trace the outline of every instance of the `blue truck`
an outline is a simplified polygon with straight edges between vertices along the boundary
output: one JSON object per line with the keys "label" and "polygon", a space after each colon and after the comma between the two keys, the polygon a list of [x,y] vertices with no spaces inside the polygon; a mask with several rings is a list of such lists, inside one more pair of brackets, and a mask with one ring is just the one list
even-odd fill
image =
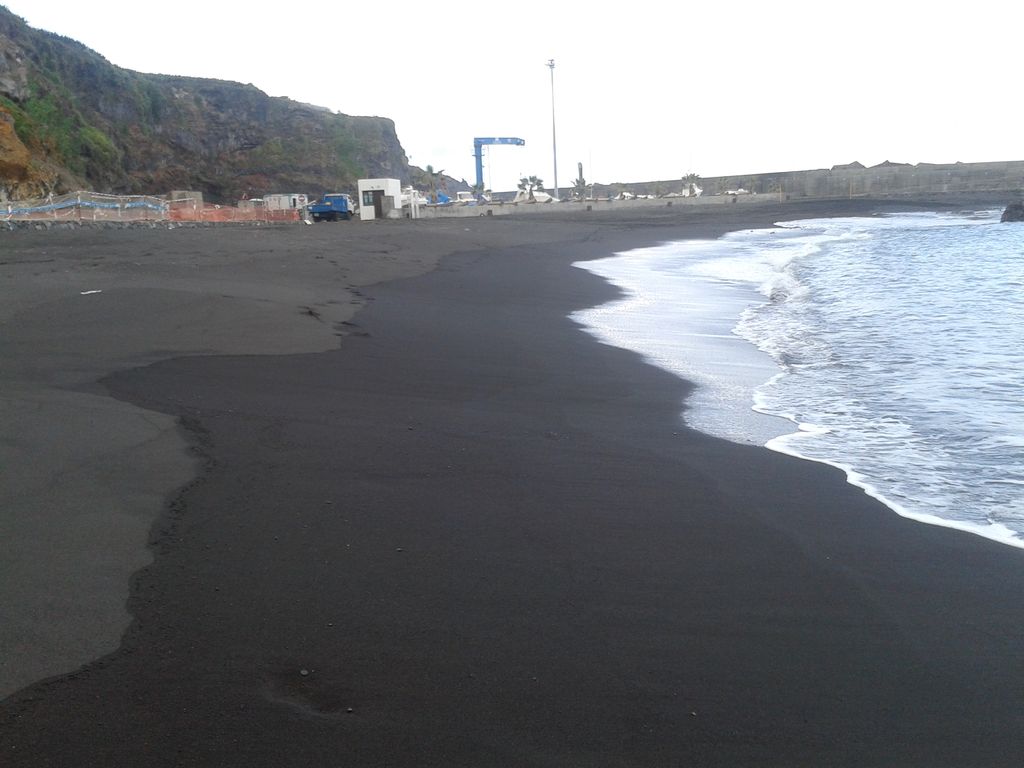
{"label": "blue truck", "polygon": [[351,219],[353,212],[353,205],[349,195],[341,193],[326,194],[318,202],[308,205],[307,210],[314,222],[347,220]]}

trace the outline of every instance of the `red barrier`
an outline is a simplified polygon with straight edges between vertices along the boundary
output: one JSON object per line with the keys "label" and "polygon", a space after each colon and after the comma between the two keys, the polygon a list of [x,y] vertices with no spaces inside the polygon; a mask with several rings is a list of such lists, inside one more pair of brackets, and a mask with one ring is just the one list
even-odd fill
{"label": "red barrier", "polygon": [[182,200],[169,203],[168,218],[176,222],[198,222],[221,223],[244,222],[298,222],[300,218],[298,209],[271,210],[253,206],[242,208],[209,204],[198,206],[194,200]]}

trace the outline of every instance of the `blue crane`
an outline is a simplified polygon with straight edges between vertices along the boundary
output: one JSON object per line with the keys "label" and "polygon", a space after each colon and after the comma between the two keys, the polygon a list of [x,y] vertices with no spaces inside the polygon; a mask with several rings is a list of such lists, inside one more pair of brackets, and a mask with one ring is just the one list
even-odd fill
{"label": "blue crane", "polygon": [[474,140],[474,153],[476,168],[476,184],[479,189],[483,189],[483,168],[482,149],[484,145],[512,145],[521,146],[525,145],[525,141],[520,138],[506,137],[476,137]]}

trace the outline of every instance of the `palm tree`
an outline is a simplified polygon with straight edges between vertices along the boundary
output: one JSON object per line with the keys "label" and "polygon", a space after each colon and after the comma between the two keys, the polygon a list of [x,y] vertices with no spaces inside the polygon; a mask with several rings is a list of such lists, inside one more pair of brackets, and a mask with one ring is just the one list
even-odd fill
{"label": "palm tree", "polygon": [[696,195],[696,187],[702,178],[696,173],[691,172],[682,177],[683,187],[684,192],[688,191],[690,195]]}
{"label": "palm tree", "polygon": [[543,191],[543,181],[537,176],[533,175],[528,177],[522,177],[518,184],[518,189],[527,192],[529,201],[534,201],[534,191],[536,190]]}
{"label": "palm tree", "polygon": [[574,199],[583,200],[586,196],[586,190],[587,184],[582,174],[574,181],[571,192]]}
{"label": "palm tree", "polygon": [[435,172],[432,165],[427,165],[425,170],[431,190],[430,201],[433,203],[437,203],[438,199],[438,190],[439,182],[442,181],[443,169]]}
{"label": "palm tree", "polygon": [[583,200],[586,195],[586,182],[583,173],[583,167],[581,161],[578,165],[578,178],[574,181],[571,193],[573,198],[577,200]]}
{"label": "palm tree", "polygon": [[518,187],[519,189],[528,193],[528,198],[530,201],[534,201],[534,191],[543,191],[543,182],[541,178],[534,175],[527,177],[522,177],[519,182]]}

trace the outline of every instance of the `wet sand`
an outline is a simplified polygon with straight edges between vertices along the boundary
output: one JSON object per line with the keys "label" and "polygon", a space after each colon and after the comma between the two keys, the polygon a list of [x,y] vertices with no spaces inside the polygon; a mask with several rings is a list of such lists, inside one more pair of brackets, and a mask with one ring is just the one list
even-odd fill
{"label": "wet sand", "polygon": [[838,470],[688,432],[677,418],[688,384],[581,333],[566,314],[613,298],[615,289],[570,263],[670,239],[708,236],[783,219],[870,211],[873,204],[850,202],[690,214],[680,211],[552,220],[498,219],[260,229],[0,232],[4,428],[3,692],[0,753],[8,765],[857,765],[1017,765],[1022,748],[1024,565],[1020,552],[973,536],[905,521],[845,483]]}

